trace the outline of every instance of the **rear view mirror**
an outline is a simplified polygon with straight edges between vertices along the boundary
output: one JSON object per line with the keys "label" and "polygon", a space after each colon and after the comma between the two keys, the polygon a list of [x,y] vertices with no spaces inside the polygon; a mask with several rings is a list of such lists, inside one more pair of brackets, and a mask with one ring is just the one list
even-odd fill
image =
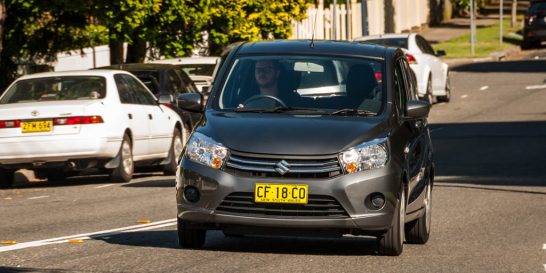
{"label": "rear view mirror", "polygon": [[437,50],[436,52],[436,56],[438,57],[445,56],[447,55],[445,50]]}
{"label": "rear view mirror", "polygon": [[406,116],[410,118],[421,119],[421,118],[425,118],[428,116],[431,106],[428,102],[419,100],[411,100],[407,102],[406,111]]}
{"label": "rear view mirror", "polygon": [[177,99],[178,106],[180,109],[192,112],[198,112],[198,113],[203,111],[203,95],[199,93],[185,93],[178,96]]}

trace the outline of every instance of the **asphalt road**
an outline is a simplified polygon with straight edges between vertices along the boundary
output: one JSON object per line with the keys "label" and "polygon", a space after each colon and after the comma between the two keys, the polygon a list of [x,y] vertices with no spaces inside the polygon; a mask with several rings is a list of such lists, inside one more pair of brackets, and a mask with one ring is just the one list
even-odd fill
{"label": "asphalt road", "polygon": [[130,183],[112,185],[104,175],[72,178],[65,181],[18,183],[14,189],[0,190],[0,242],[16,241],[16,244],[0,244],[0,272],[496,272],[546,272],[546,50],[542,50],[525,60],[496,63],[471,64],[455,68],[452,73],[453,97],[451,103],[434,105],[429,119],[432,129],[437,169],[436,187],[433,192],[432,236],[426,245],[405,245],[401,257],[383,257],[376,254],[375,239],[367,237],[347,237],[336,239],[273,237],[226,238],[219,232],[210,232],[203,250],[178,249],[176,241],[174,178],[142,173]]}

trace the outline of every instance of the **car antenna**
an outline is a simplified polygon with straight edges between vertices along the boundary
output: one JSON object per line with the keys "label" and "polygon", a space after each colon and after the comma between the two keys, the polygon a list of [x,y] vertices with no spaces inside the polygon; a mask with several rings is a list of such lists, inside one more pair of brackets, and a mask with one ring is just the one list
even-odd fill
{"label": "car antenna", "polygon": [[314,17],[314,21],[313,25],[311,41],[309,45],[310,48],[314,48],[314,38],[316,26],[316,21],[318,12],[316,12]]}

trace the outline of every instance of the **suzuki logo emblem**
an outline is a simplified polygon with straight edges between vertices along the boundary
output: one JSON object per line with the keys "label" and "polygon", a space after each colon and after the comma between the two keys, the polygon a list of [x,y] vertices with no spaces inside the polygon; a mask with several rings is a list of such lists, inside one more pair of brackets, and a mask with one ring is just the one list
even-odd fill
{"label": "suzuki logo emblem", "polygon": [[279,162],[274,166],[276,166],[275,170],[280,174],[283,175],[289,172],[290,165],[284,160],[283,160]]}
{"label": "suzuki logo emblem", "polygon": [[33,110],[31,113],[32,116],[35,117],[39,115],[39,112],[37,110]]}

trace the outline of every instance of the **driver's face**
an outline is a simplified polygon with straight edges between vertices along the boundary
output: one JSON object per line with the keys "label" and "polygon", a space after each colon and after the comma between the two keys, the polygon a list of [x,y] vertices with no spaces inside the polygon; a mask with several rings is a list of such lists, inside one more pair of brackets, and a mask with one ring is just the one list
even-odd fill
{"label": "driver's face", "polygon": [[279,76],[279,72],[275,67],[272,61],[257,61],[255,67],[255,77],[257,82],[260,87],[265,88],[274,86],[276,84],[278,76]]}

